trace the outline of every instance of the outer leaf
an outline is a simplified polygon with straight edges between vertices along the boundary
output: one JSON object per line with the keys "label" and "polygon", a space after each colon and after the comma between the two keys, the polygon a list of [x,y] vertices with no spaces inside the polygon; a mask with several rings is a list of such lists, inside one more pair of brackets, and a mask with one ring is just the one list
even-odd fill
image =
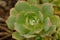
{"label": "outer leaf", "polygon": [[44,30],[47,31],[48,31],[51,25],[51,22],[49,17],[48,16],[45,20],[44,26]]}
{"label": "outer leaf", "polygon": [[39,0],[27,0],[29,3],[34,4],[39,4]]}
{"label": "outer leaf", "polygon": [[44,17],[48,17],[52,16],[54,12],[52,4],[48,3],[44,3],[42,6],[42,12],[44,16]]}
{"label": "outer leaf", "polygon": [[38,12],[40,9],[38,7],[30,5],[29,3],[20,1],[21,2],[17,2],[15,6],[16,11],[19,11],[17,12],[22,11],[31,11]]}
{"label": "outer leaf", "polygon": [[55,32],[56,32],[56,25],[52,25],[47,32],[48,35],[49,33],[49,35]]}
{"label": "outer leaf", "polygon": [[59,27],[60,25],[60,20],[59,16],[55,15],[54,15],[50,17],[52,24],[53,24]]}
{"label": "outer leaf", "polygon": [[17,10],[16,12],[15,8],[11,8],[13,9],[10,9],[10,15],[14,16],[15,15],[17,14]]}
{"label": "outer leaf", "polygon": [[22,1],[20,1],[16,3],[15,7],[16,11],[19,11],[17,12],[22,11],[29,11],[31,6],[26,2]]}
{"label": "outer leaf", "polygon": [[29,30],[25,28],[23,24],[15,23],[15,30],[21,34],[22,35],[28,34],[29,32]]}
{"label": "outer leaf", "polygon": [[32,35],[26,34],[28,35],[22,35],[27,39],[32,38],[36,36],[37,35]]}
{"label": "outer leaf", "polygon": [[7,21],[6,22],[8,26],[11,30],[14,30],[14,27],[15,17],[17,13],[15,9],[16,8],[12,8],[10,11],[10,15]]}
{"label": "outer leaf", "polygon": [[14,26],[15,20],[15,16],[11,15],[13,16],[10,16],[6,22],[8,26],[11,30],[14,30]]}
{"label": "outer leaf", "polygon": [[56,33],[56,25],[52,25],[49,29],[49,30],[45,32],[44,30],[41,31],[40,36],[42,37],[51,36],[51,33],[52,35],[55,31]]}
{"label": "outer leaf", "polygon": [[12,35],[13,38],[18,40],[22,40],[25,39],[21,36],[20,36],[18,32],[14,32]]}
{"label": "outer leaf", "polygon": [[25,38],[31,38],[36,36],[29,33],[30,32],[28,29],[24,28],[24,26],[19,24],[15,24],[15,30],[20,33],[20,35],[24,37]]}
{"label": "outer leaf", "polygon": [[17,14],[16,17],[16,22],[19,22],[17,23],[21,24],[25,23],[26,19],[26,17],[24,15],[24,11],[22,12],[19,13],[21,14]]}

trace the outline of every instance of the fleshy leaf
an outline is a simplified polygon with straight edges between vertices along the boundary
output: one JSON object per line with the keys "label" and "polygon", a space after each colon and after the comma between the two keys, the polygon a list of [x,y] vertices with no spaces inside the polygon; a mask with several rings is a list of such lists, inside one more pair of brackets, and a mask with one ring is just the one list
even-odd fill
{"label": "fleshy leaf", "polygon": [[9,28],[9,29],[14,30],[14,26],[15,20],[15,16],[11,15],[13,16],[9,16],[8,20],[6,22]]}
{"label": "fleshy leaf", "polygon": [[36,36],[37,35],[32,35],[26,34],[28,35],[23,35],[24,37],[28,39],[28,38],[32,38]]}
{"label": "fleshy leaf", "polygon": [[17,23],[15,23],[15,30],[21,34],[21,35],[28,34],[29,33],[29,29],[26,29],[24,26],[24,25]]}
{"label": "fleshy leaf", "polygon": [[7,21],[6,22],[8,26],[11,30],[14,30],[14,27],[15,17],[17,13],[15,9],[16,8],[12,8],[10,11],[10,15]]}
{"label": "fleshy leaf", "polygon": [[14,32],[12,35],[13,38],[18,40],[22,40],[25,39],[21,36],[20,35],[18,32]]}
{"label": "fleshy leaf", "polygon": [[20,25],[21,24],[25,23],[26,16],[24,16],[25,12],[23,11],[21,12],[19,13],[21,14],[17,14],[16,17],[16,23],[17,21]]}
{"label": "fleshy leaf", "polygon": [[58,26],[59,28],[60,24],[60,20],[59,16],[55,15],[54,15],[50,17],[52,24]]}
{"label": "fleshy leaf", "polygon": [[40,8],[36,7],[38,6],[31,5],[31,9],[30,10],[34,12],[39,12],[40,10]]}
{"label": "fleshy leaf", "polygon": [[16,11],[19,11],[17,12],[22,11],[29,11],[31,7],[27,2],[24,1],[20,1],[16,3],[15,7]]}
{"label": "fleshy leaf", "polygon": [[56,33],[56,25],[52,25],[49,29],[50,30],[46,31],[43,30],[40,34],[41,37],[51,36],[51,33],[52,35],[55,31]]}
{"label": "fleshy leaf", "polygon": [[26,0],[31,4],[39,4],[39,0]]}
{"label": "fleshy leaf", "polygon": [[15,8],[11,8],[13,9],[10,9],[10,15],[14,16],[15,15],[17,14],[17,10],[16,12]]}
{"label": "fleshy leaf", "polygon": [[51,22],[49,17],[47,17],[44,22],[44,30],[47,31],[48,31],[51,25]]}
{"label": "fleshy leaf", "polygon": [[42,3],[42,12],[44,16],[44,18],[52,16],[54,12],[52,4],[48,3],[44,3],[43,5]]}
{"label": "fleshy leaf", "polygon": [[47,32],[48,35],[49,33],[49,35],[55,32],[56,32],[56,25],[52,25]]}
{"label": "fleshy leaf", "polygon": [[19,11],[17,12],[22,11],[31,11],[38,12],[40,9],[38,7],[31,5],[27,2],[22,1],[24,2],[21,1],[19,2],[17,2],[15,6],[16,11]]}
{"label": "fleshy leaf", "polygon": [[44,18],[43,14],[39,11],[39,17],[40,15],[39,19],[40,23],[43,23]]}

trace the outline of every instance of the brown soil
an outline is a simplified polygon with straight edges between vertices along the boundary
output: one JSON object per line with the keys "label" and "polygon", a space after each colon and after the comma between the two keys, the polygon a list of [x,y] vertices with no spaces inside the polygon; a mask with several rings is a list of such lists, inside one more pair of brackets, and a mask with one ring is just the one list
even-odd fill
{"label": "brown soil", "polygon": [[0,40],[14,40],[11,35],[12,35],[13,30],[12,32],[8,27],[6,23],[7,18],[9,17],[9,13],[10,9],[14,7],[14,6],[17,1],[18,0],[0,0]]}

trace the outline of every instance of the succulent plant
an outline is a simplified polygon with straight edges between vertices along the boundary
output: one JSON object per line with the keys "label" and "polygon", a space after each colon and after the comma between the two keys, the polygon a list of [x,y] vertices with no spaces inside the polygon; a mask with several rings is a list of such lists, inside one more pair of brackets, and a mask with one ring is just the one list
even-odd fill
{"label": "succulent plant", "polygon": [[[57,35],[57,36],[60,35],[59,31],[60,31],[59,28],[60,28],[60,19],[59,16],[56,15],[54,15],[54,9],[53,9],[53,5],[51,3],[43,3],[40,8],[36,6],[32,5],[29,2],[25,2],[25,1],[20,1],[16,3],[15,7],[10,10],[10,15],[6,22],[9,28],[12,30],[17,30],[15,32],[13,32],[12,37],[18,40],[53,40],[55,36]],[[56,40],[60,38],[55,38]],[[55,35],[53,35],[54,33]],[[56,33],[56,34],[55,33]],[[52,35],[53,35],[53,36]]]}

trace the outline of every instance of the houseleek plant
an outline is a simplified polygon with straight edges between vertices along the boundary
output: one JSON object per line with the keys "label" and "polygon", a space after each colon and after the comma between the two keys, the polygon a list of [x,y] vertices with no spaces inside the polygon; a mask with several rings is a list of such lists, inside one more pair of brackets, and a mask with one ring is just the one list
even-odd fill
{"label": "houseleek plant", "polygon": [[[58,38],[60,40],[59,36],[60,38],[60,17],[56,15],[54,15],[54,11],[53,4],[48,2],[41,4],[38,8],[36,5],[40,3],[36,3],[39,1],[34,1],[30,0],[32,1],[28,0],[28,2],[24,1],[18,1],[15,6],[15,7],[10,10],[10,15],[7,20],[6,22],[8,26],[11,30],[15,30],[17,31],[13,32],[12,37],[17,40],[58,40]],[[33,4],[35,5],[32,5]]]}

